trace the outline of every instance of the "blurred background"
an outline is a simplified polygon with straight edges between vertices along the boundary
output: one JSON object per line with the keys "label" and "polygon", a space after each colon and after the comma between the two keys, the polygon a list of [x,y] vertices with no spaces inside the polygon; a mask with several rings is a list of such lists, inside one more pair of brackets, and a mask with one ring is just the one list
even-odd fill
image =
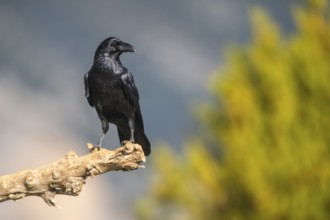
{"label": "blurred background", "polygon": [[[140,101],[147,134],[151,141],[153,152],[148,159],[145,169],[132,172],[113,172],[89,180],[79,197],[57,196],[56,200],[61,209],[48,207],[40,198],[31,197],[15,202],[9,201],[0,204],[0,219],[50,219],[128,219],[328,219],[330,215],[330,158],[329,113],[330,41],[329,6],[326,0],[272,0],[138,1],[75,1],[2,1],[0,5],[0,143],[2,147],[0,176],[25,168],[32,168],[53,162],[72,150],[82,155],[87,153],[86,142],[96,143],[101,135],[101,126],[95,111],[88,104],[84,96],[83,76],[91,67],[96,46],[107,37],[114,36],[133,45],[138,52],[122,55],[122,62],[133,74],[140,93]],[[111,127],[103,145],[111,148],[119,146],[116,129]]]}

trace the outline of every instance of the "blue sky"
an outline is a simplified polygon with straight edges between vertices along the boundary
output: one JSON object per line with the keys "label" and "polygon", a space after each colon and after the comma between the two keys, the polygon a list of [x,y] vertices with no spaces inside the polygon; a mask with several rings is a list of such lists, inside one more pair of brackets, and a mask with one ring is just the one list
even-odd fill
{"label": "blue sky", "polygon": [[[88,104],[84,96],[83,85],[83,76],[90,68],[95,50],[100,42],[110,36],[115,36],[133,45],[137,49],[136,53],[122,55],[122,62],[133,74],[140,93],[142,111],[145,123],[146,132],[154,146],[161,142],[169,143],[173,148],[179,149],[186,133],[194,131],[195,122],[191,119],[190,106],[193,102],[206,98],[205,86],[207,79],[223,62],[221,53],[229,42],[243,43],[249,40],[248,8],[256,4],[262,4],[283,27],[284,32],[292,32],[293,27],[289,11],[293,1],[248,0],[164,1],[131,0],[111,1],[102,0],[88,1],[41,0],[28,3],[24,1],[0,1],[0,8],[0,143],[2,147],[0,176],[24,168],[35,167],[56,160],[72,149],[80,155],[86,153],[85,142],[96,143],[101,134],[100,122],[94,110]],[[149,178],[149,170],[128,173],[115,173],[89,180],[79,198],[58,198],[62,210],[48,208],[40,198],[28,198],[16,203],[8,202],[0,205],[0,219],[75,219],[76,210],[82,210],[79,219],[134,219],[130,211],[135,197],[142,196]],[[111,127],[103,145],[114,147],[119,145],[115,128]]]}

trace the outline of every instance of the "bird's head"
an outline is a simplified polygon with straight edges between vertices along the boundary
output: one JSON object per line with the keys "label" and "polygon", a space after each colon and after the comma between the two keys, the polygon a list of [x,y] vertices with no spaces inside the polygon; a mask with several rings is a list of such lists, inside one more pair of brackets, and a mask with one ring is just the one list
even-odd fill
{"label": "bird's head", "polygon": [[101,55],[110,56],[117,56],[124,52],[135,52],[135,50],[133,46],[127,43],[122,41],[115,37],[110,37],[106,39],[98,46],[98,47],[95,53],[95,56]]}

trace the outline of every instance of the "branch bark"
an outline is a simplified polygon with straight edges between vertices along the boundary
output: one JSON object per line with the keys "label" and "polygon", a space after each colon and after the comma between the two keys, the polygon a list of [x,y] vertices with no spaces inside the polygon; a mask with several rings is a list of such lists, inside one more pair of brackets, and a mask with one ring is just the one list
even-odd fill
{"label": "branch bark", "polygon": [[[56,206],[55,195],[58,194],[74,196],[78,196],[80,193],[87,177],[99,175],[109,171],[116,171],[120,170],[127,171],[145,167],[140,164],[146,161],[143,151],[140,145],[126,142],[125,145],[114,150],[109,150],[102,148],[98,150],[94,148],[92,152],[86,155],[79,157],[72,150],[61,159],[51,164],[39,168],[22,170],[15,173],[3,176],[0,177],[0,203],[9,200],[16,200],[24,198],[28,196],[40,196],[49,206]],[[92,145],[87,143],[88,148],[91,149]]]}

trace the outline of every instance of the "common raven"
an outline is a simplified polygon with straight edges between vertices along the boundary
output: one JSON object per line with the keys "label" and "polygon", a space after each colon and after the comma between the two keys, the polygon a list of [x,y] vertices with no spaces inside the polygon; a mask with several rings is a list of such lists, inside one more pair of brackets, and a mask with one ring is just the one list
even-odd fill
{"label": "common raven", "polygon": [[119,58],[123,52],[135,52],[133,46],[114,37],[109,37],[100,44],[96,50],[92,67],[84,76],[85,95],[90,105],[95,108],[98,115],[101,121],[103,133],[98,143],[98,147],[101,147],[104,138],[109,128],[109,123],[116,124],[119,137],[121,144],[124,141],[129,141],[137,143],[141,145],[146,156],[148,156],[151,152],[150,143],[144,132],[144,125],[139,103],[139,95],[134,80],[133,76],[122,64]]}

